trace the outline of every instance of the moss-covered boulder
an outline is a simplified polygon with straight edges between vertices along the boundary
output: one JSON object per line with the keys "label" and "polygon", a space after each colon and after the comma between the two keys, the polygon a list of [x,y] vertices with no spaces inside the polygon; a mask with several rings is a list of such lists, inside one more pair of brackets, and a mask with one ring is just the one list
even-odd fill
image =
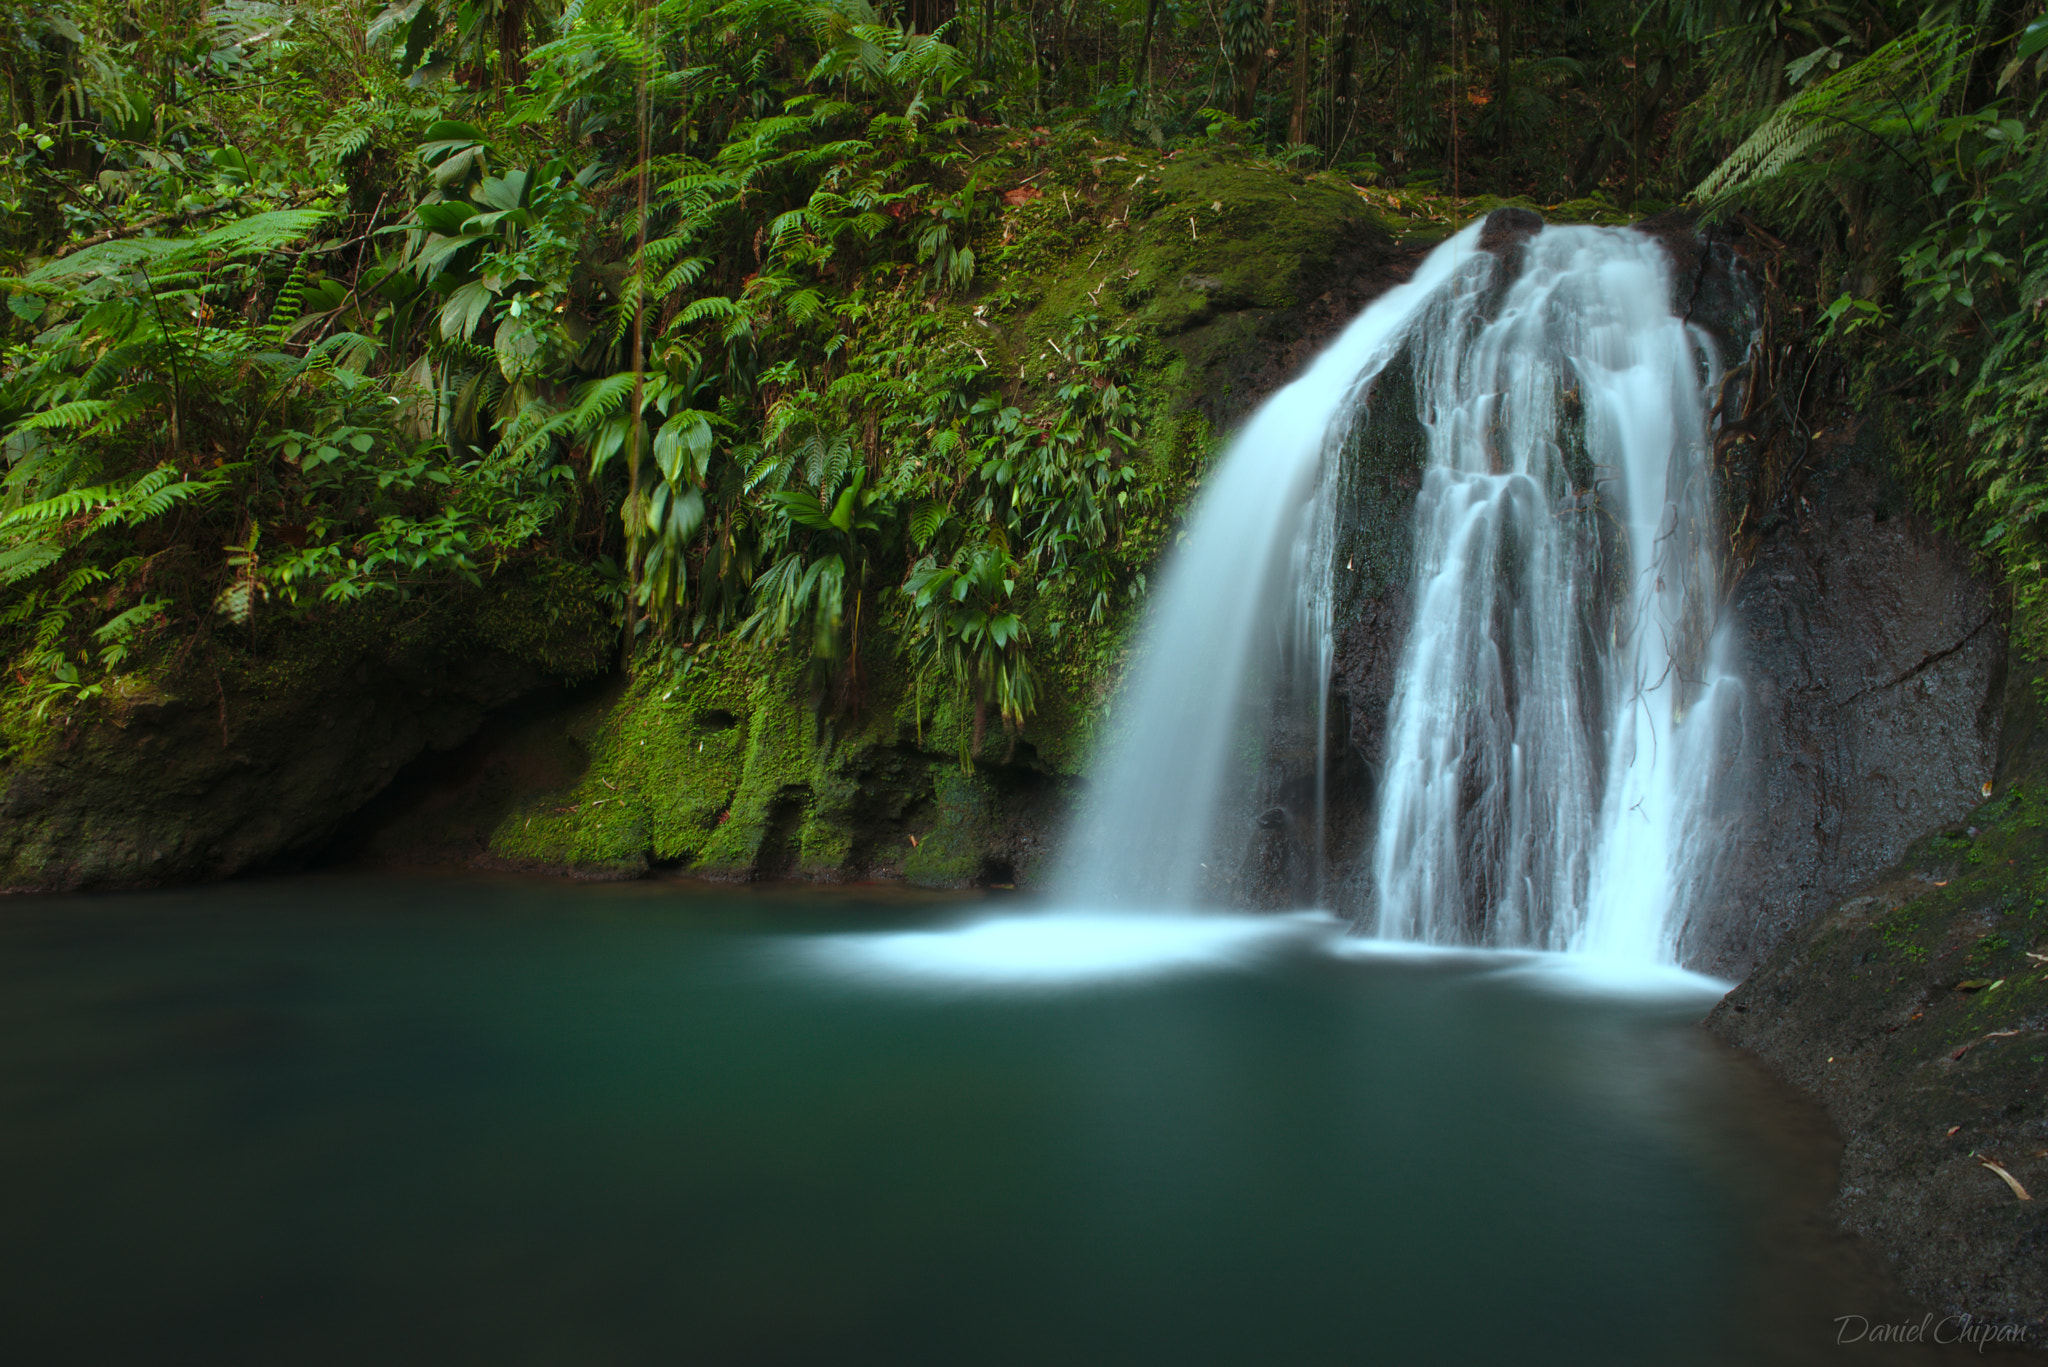
{"label": "moss-covered boulder", "polygon": [[461,745],[491,712],[552,681],[601,671],[613,638],[580,571],[557,569],[501,576],[483,591],[453,596],[433,605],[375,599],[276,627],[250,642],[204,642],[88,710],[43,726],[16,725],[15,745],[0,758],[0,890],[44,890],[147,885],[225,877],[316,846],[421,753]]}
{"label": "moss-covered boulder", "polygon": [[1046,763],[1026,736],[986,736],[981,754],[962,764],[961,751],[973,749],[973,717],[955,705],[921,697],[880,660],[870,705],[851,717],[822,715],[811,706],[797,662],[783,654],[728,645],[703,649],[677,669],[651,669],[484,735],[449,763],[425,763],[369,816],[370,828],[357,834],[355,852],[373,862],[407,864],[456,862],[599,879],[635,878],[660,870],[719,880],[791,877],[822,881],[890,879],[936,888],[1012,883],[1033,877],[1043,865],[1068,805],[1073,779]]}
{"label": "moss-covered boulder", "polygon": [[[976,746],[973,719],[957,700],[923,695],[899,670],[887,636],[871,646],[859,711],[820,711],[789,654],[713,642],[681,665],[644,671],[590,719],[587,702],[563,709],[587,769],[503,810],[488,804],[438,848],[480,849],[485,862],[594,877],[630,877],[664,867],[717,878],[897,879],[943,887],[1039,881],[1128,660],[1137,604],[1125,601],[1098,623],[1069,618],[1061,600],[1041,597],[1028,620],[1038,649],[1039,709],[1016,733],[993,726]],[[1101,330],[1137,339],[1141,445],[1185,493],[1218,448],[1218,434],[1285,379],[1377,292],[1404,277],[1422,247],[1397,245],[1379,213],[1350,185],[1219,150],[1162,155],[1066,134],[1040,172],[1019,175],[975,296],[942,307],[982,361],[1014,377],[1015,396],[1027,406],[1065,373],[1062,342],[1084,316]],[[1169,543],[1177,511],[1127,531],[1118,554],[1140,571]],[[432,858],[433,850],[384,835],[375,848]]]}

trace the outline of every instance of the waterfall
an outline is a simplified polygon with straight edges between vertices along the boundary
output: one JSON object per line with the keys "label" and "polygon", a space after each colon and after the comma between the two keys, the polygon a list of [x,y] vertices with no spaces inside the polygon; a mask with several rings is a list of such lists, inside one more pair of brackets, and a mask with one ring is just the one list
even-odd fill
{"label": "waterfall", "polygon": [[1413,615],[1394,690],[1370,875],[1370,905],[1378,934],[1390,938],[1583,950],[1636,959],[1674,959],[1685,899],[1713,855],[1705,817],[1719,716],[1736,694],[1712,631],[1719,597],[1706,418],[1712,349],[1671,313],[1668,265],[1658,244],[1632,231],[1550,227],[1527,241],[1520,270],[1504,287],[1489,281],[1439,295],[1414,335],[1419,413],[1430,450],[1417,510]]}
{"label": "waterfall", "polygon": [[[1310,702],[1315,802],[1307,825],[1321,900],[1383,938],[1589,951],[1640,961],[1673,961],[1716,850],[1710,808],[1723,717],[1740,703],[1716,628],[1720,595],[1706,396],[1717,377],[1711,345],[1671,311],[1670,265],[1655,241],[1627,230],[1551,226],[1496,253],[1481,249],[1477,223],[1433,251],[1409,283],[1381,297],[1295,382],[1271,398],[1247,424],[1210,480],[1162,586],[1133,681],[1110,719],[1113,735],[1070,845],[1062,891],[1069,902],[1177,905],[1229,896],[1227,861],[1262,744],[1257,701],[1289,686]],[[1427,453],[1416,505],[1409,623],[1393,690],[1370,837],[1353,868],[1322,884],[1327,704],[1339,565],[1336,486],[1354,428],[1372,422],[1371,382],[1406,349]]]}
{"label": "waterfall", "polygon": [[1413,279],[1376,299],[1298,378],[1269,399],[1245,424],[1208,480],[1157,592],[1134,675],[1107,722],[1112,732],[1056,876],[1054,892],[1066,904],[1186,907],[1217,882],[1207,867],[1236,752],[1257,742],[1244,734],[1240,707],[1252,669],[1296,618],[1306,561],[1293,550],[1317,520],[1306,515],[1363,384],[1397,351],[1415,314],[1478,256],[1476,223],[1441,246],[1418,267]]}

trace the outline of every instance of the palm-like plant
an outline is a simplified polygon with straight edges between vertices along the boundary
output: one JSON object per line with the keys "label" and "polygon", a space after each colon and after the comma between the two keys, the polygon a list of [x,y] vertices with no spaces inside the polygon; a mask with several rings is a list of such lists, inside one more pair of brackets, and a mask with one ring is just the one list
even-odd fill
{"label": "palm-like plant", "polygon": [[983,742],[991,706],[1006,725],[1021,724],[1036,707],[1036,689],[1028,655],[1029,638],[1017,600],[1025,572],[998,537],[990,536],[966,547],[945,564],[928,555],[914,567],[902,591],[909,600],[911,625],[905,646],[921,681],[934,670],[952,681],[960,702],[972,707],[972,734],[963,734],[961,761],[966,768]]}

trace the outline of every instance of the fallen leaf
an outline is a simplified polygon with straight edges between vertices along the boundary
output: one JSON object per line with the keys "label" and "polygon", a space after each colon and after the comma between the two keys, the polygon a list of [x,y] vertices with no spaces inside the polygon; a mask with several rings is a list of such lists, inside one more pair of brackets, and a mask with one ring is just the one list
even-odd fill
{"label": "fallen leaf", "polygon": [[1989,1159],[1980,1158],[1980,1164],[2001,1178],[2012,1190],[2020,1201],[2031,1201],[2031,1197],[2023,1185],[2001,1165]]}
{"label": "fallen leaf", "polygon": [[1961,1125],[1949,1127],[1944,1137],[1952,1137],[1959,1132]]}

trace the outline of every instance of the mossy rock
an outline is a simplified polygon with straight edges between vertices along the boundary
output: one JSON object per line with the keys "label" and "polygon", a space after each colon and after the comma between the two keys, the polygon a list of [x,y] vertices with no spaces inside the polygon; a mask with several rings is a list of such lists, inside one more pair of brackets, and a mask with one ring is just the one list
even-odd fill
{"label": "mossy rock", "polygon": [[[902,675],[877,661],[867,707],[856,717],[821,716],[806,691],[801,663],[785,652],[727,646],[702,651],[681,671],[647,669],[611,700],[583,742],[589,764],[571,784],[531,794],[499,821],[487,840],[490,864],[598,878],[638,877],[658,867],[722,881],[788,877],[825,881],[883,878],[945,888],[1012,881],[1050,848],[1042,830],[1061,821],[1072,773],[1045,769],[1027,735],[986,737],[981,758],[972,756],[972,718],[957,707],[919,698]],[[1030,791],[1029,812],[1005,795]]]}
{"label": "mossy rock", "polygon": [[421,753],[456,748],[495,710],[548,685],[591,675],[604,667],[613,638],[579,569],[556,565],[531,573],[506,573],[478,589],[423,603],[384,598],[328,607],[306,619],[277,623],[241,643],[217,636],[66,724],[42,728],[0,762],[0,888],[29,889],[134,886],[224,877],[317,847]]}

